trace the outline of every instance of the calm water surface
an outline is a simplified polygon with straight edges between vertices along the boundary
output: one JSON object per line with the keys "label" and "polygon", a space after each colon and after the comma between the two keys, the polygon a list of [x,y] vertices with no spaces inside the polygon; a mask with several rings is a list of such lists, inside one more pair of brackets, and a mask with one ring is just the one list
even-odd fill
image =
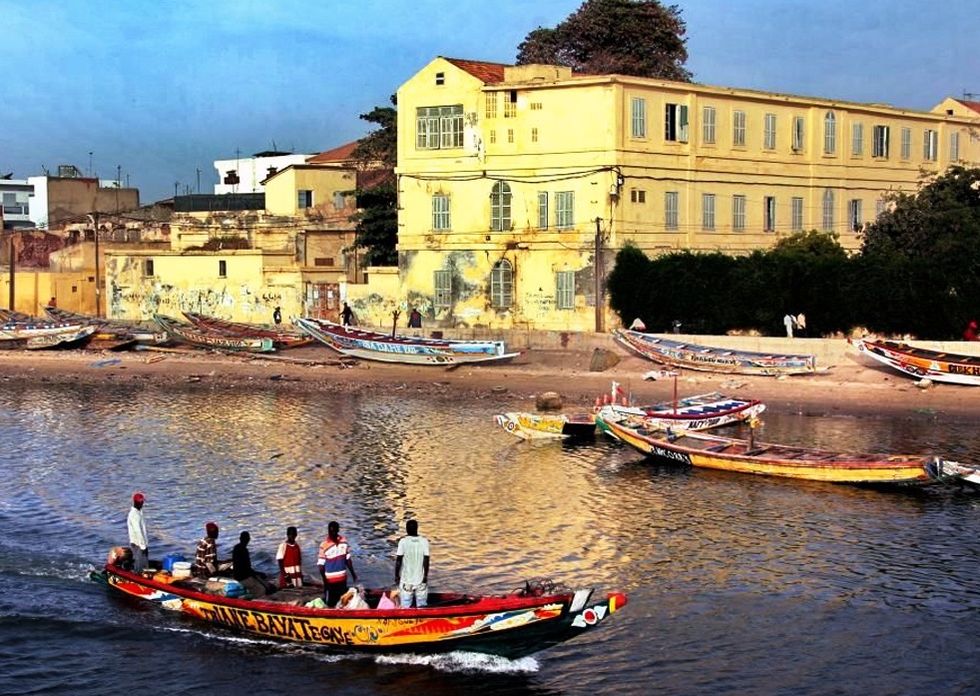
{"label": "calm water surface", "polygon": [[[41,386],[24,388],[3,386],[0,403],[0,693],[100,694],[133,684],[165,694],[207,690],[213,693],[448,694],[473,693],[590,694],[602,693],[867,694],[977,693],[980,626],[980,495],[948,489],[887,492],[658,466],[603,440],[579,446],[519,443],[494,428],[492,402],[418,396],[409,390],[363,396]],[[298,525],[308,567],[329,520],[337,518],[354,545],[356,568],[369,586],[391,582],[394,546],[407,517],[416,516],[433,546],[431,585],[443,589],[509,591],[533,575],[630,594],[627,608],[578,640],[515,662],[458,653],[441,657],[339,657],[210,628],[153,607],[136,608],[86,579],[111,546],[125,543],[129,496],[137,487],[147,493],[146,514],[154,557],[174,550],[190,555],[207,519],[221,525],[219,548],[226,556],[242,528],[251,531],[253,561],[269,570],[285,525]],[[905,419],[822,418],[766,413],[763,439],[863,450],[939,451],[980,462],[980,440],[973,422],[948,422],[911,410]]]}

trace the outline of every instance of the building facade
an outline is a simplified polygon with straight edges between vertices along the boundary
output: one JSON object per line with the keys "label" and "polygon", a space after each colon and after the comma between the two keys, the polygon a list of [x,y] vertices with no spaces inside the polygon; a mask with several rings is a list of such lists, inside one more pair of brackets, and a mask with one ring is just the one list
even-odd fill
{"label": "building facade", "polygon": [[214,166],[217,171],[218,182],[214,187],[214,194],[219,195],[243,193],[260,193],[264,191],[263,181],[288,165],[302,164],[313,155],[271,151],[265,151],[249,156],[232,159],[214,161]]}
{"label": "building facade", "polygon": [[2,229],[10,229],[34,226],[30,218],[30,203],[34,187],[26,180],[20,180],[9,178],[0,178],[0,219]]}
{"label": "building facade", "polygon": [[[118,182],[77,175],[67,176],[43,176],[28,177],[28,181],[32,188],[29,217],[38,229],[51,229],[67,222],[73,222],[91,213],[112,214],[134,210],[139,207],[139,191],[135,188],[121,187]],[[74,167],[63,166],[58,169],[77,171]]]}
{"label": "building facade", "polygon": [[302,315],[338,319],[342,294],[358,274],[358,257],[353,251],[355,199],[358,171],[349,162],[321,153],[317,164],[288,164],[260,181],[264,192],[178,197],[175,201],[175,214],[169,223],[169,244],[167,249],[119,249],[106,254],[107,313],[109,317],[143,319],[158,313],[180,318],[181,311],[193,311],[236,321],[270,323],[275,307],[280,307],[283,318]]}
{"label": "building facade", "polygon": [[888,193],[914,190],[922,174],[940,173],[951,163],[980,163],[980,115],[964,102],[948,99],[931,112],[618,75],[578,76],[559,66],[518,66],[437,57],[398,90],[399,263],[404,296],[436,325],[567,330],[605,330],[604,280],[618,249],[630,242],[651,256],[682,249],[740,254],[767,247],[793,232],[814,229],[835,232],[846,249],[859,249],[861,228],[885,207]]}

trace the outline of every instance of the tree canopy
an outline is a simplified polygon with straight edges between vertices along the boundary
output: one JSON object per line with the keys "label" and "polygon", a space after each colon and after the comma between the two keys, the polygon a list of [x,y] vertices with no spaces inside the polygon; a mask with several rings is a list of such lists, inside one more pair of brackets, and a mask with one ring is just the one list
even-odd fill
{"label": "tree canopy", "polygon": [[397,263],[397,194],[393,169],[397,162],[397,123],[396,96],[391,95],[391,107],[375,107],[371,112],[359,115],[362,120],[378,125],[376,129],[360,140],[351,157],[365,175],[358,178],[358,187],[355,192],[360,210],[351,219],[356,222],[355,247],[367,249],[365,257],[368,264],[379,265],[393,265]]}
{"label": "tree canopy", "polygon": [[686,26],[677,5],[666,6],[657,0],[586,0],[578,9],[554,28],[539,27],[528,34],[519,46],[516,60],[518,64],[541,63],[569,66],[576,72],[600,74],[613,73],[690,82],[692,75],[684,66],[688,56],[685,43]]}

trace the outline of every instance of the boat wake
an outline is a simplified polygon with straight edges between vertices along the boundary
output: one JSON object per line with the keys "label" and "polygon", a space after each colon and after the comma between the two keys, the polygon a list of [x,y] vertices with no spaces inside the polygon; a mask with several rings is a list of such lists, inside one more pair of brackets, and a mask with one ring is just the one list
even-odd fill
{"label": "boat wake", "polygon": [[513,660],[502,657],[465,651],[456,651],[448,653],[435,655],[406,654],[380,655],[375,658],[379,664],[422,665],[431,667],[440,671],[456,673],[482,673],[505,674],[533,673],[539,671],[540,663],[533,657],[525,657]]}

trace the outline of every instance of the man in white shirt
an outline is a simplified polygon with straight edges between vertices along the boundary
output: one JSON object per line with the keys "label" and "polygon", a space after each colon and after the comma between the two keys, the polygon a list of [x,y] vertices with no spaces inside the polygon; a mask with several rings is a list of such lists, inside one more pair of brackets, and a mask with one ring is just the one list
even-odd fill
{"label": "man in white shirt", "polygon": [[139,573],[148,567],[148,544],[144,516],[142,510],[145,500],[144,494],[137,492],[133,496],[133,504],[128,516],[128,529],[130,544],[132,550],[135,572]]}
{"label": "man in white shirt", "polygon": [[429,540],[418,534],[418,524],[416,520],[409,520],[406,524],[407,536],[401,538],[398,543],[395,570],[395,582],[398,587],[402,608],[411,608],[414,598],[417,609],[427,606],[429,563]]}

